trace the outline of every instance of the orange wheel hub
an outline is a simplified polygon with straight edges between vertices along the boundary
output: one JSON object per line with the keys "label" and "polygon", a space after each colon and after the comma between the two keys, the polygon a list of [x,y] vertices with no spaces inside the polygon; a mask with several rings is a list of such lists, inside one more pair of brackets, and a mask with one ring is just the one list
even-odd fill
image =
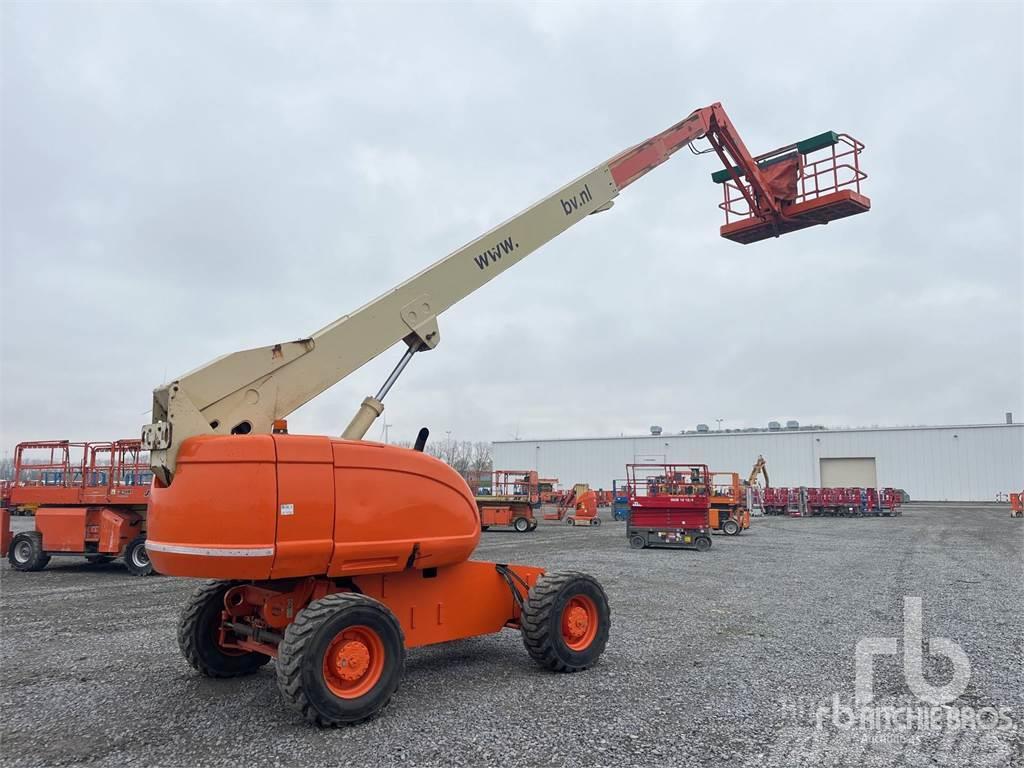
{"label": "orange wheel hub", "polygon": [[564,643],[573,651],[581,651],[590,646],[597,634],[599,619],[596,605],[592,599],[584,595],[576,595],[570,599],[563,610],[561,620],[561,632]]}
{"label": "orange wheel hub", "polygon": [[323,666],[324,679],[330,691],[340,698],[353,699],[367,694],[381,678],[385,664],[385,651],[383,642],[377,632],[369,627],[360,625],[346,628],[337,634],[330,643],[324,657]]}

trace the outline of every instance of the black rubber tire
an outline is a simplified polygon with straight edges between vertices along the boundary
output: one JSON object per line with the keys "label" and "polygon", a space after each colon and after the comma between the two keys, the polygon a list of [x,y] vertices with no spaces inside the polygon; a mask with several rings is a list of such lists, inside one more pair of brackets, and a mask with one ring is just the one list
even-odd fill
{"label": "black rubber tire", "polygon": [[115,559],[114,556],[108,555],[87,555],[86,560],[91,564],[97,565],[110,563]]}
{"label": "black rubber tire", "polygon": [[600,527],[600,526],[602,522],[600,517],[594,517],[591,524],[596,527]]}
{"label": "black rubber tire", "polygon": [[513,527],[516,531],[521,533],[530,530],[530,522],[527,518],[523,517],[517,517],[513,522]]}
{"label": "black rubber tire", "polygon": [[707,551],[711,548],[712,544],[711,537],[702,535],[697,537],[694,542],[694,545],[697,550],[702,552]]}
{"label": "black rubber tire", "polygon": [[566,525],[571,526],[572,526],[576,523],[574,523],[574,519],[570,517],[566,517]]}
{"label": "black rubber tire", "polygon": [[[403,632],[398,621],[387,606],[369,597],[354,593],[335,593],[313,602],[300,612],[286,630],[283,641],[279,645],[276,665],[278,689],[286,704],[310,722],[323,726],[353,725],[368,720],[384,709],[401,683],[404,673],[406,652]],[[344,699],[335,695],[327,686],[323,671],[324,656],[332,639],[345,628],[354,625],[363,625],[375,630],[385,646],[385,665],[379,680],[367,694],[355,699]]]}
{"label": "black rubber tire", "polygon": [[739,524],[736,520],[728,519],[722,525],[721,529],[726,535],[733,536],[738,535],[741,529]]}
{"label": "black rubber tire", "polygon": [[13,569],[24,572],[41,571],[47,565],[51,558],[43,550],[41,534],[37,531],[29,531],[16,534],[12,540],[8,552],[8,560]]}
{"label": "black rubber tire", "polygon": [[153,568],[145,548],[145,536],[138,536],[127,545],[122,556],[128,573],[133,576],[147,576],[153,573]]}
{"label": "black rubber tire", "polygon": [[529,531],[534,531],[536,530],[538,526],[538,521],[534,520],[531,525],[529,529]]}
{"label": "black rubber tire", "polygon": [[[535,586],[531,588],[523,605],[520,623],[524,645],[530,656],[543,667],[558,672],[575,672],[583,670],[596,663],[607,643],[611,624],[610,609],[604,590],[592,576],[578,572],[561,572],[542,574]],[[566,603],[577,594],[585,595],[594,602],[598,615],[598,629],[589,647],[579,651],[569,648],[562,637],[561,620]]]}
{"label": "black rubber tire", "polygon": [[647,545],[647,541],[645,537],[637,534],[630,537],[629,542],[631,548],[638,549],[644,549]]}
{"label": "black rubber tire", "polygon": [[255,652],[231,654],[223,652],[216,641],[224,603],[224,593],[237,582],[211,580],[205,582],[195,589],[189,598],[180,617],[177,636],[180,652],[189,664],[204,676],[215,678],[231,678],[253,674],[270,660],[269,656]]}

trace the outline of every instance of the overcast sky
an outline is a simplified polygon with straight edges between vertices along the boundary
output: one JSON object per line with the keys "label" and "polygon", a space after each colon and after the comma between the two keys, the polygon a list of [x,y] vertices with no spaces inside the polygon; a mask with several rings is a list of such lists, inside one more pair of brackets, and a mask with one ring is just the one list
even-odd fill
{"label": "overcast sky", "polygon": [[[720,188],[709,182],[716,160],[683,152],[623,193],[612,211],[586,220],[442,316],[442,345],[416,359],[386,401],[392,439],[411,439],[421,424],[454,438],[483,440],[644,432],[653,423],[674,431],[723,418],[723,427],[762,426],[772,419],[842,425],[998,422],[1008,409],[1024,420],[1024,275],[1022,271],[1022,4],[911,4],[409,5],[5,2],[2,8],[2,213],[0,451],[26,439],[108,439],[136,435],[149,418],[152,388],[223,353],[301,337],[353,309],[609,157],[715,100],[723,103],[754,154],[832,129],[864,140],[871,213],[764,243],[741,247],[718,237]],[[365,395],[374,393],[401,354],[395,347],[291,416],[292,432],[339,433]]]}

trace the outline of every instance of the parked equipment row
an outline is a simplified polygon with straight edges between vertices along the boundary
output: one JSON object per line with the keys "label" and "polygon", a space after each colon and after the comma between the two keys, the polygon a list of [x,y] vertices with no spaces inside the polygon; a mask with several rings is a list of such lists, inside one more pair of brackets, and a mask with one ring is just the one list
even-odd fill
{"label": "parked equipment row", "polygon": [[890,516],[902,514],[903,492],[894,488],[879,489],[858,487],[836,488],[792,487],[763,488],[760,492],[760,503],[767,515],[813,516]]}

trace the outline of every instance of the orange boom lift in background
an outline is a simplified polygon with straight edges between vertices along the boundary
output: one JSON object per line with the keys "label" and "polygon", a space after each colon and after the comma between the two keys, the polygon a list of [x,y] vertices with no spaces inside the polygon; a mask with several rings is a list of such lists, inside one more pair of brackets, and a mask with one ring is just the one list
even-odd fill
{"label": "orange boom lift in background", "polygon": [[[547,669],[572,673],[596,663],[608,640],[611,614],[604,591],[594,578],[577,572],[552,573],[538,567],[470,560],[482,533],[480,515],[473,492],[454,470],[423,452],[428,431],[422,430],[412,450],[362,440],[384,407],[382,401],[413,356],[439,344],[438,315],[524,257],[593,213],[609,210],[619,192],[684,147],[704,137],[724,162],[731,188],[749,204],[743,224],[722,233],[746,243],[869,208],[859,193],[860,175],[843,182],[852,188],[833,192],[813,187],[792,197],[794,179],[821,174],[809,158],[786,149],[786,172],[762,173],[762,161],[750,156],[719,103],[714,104],[600,165],[375,300],[306,338],[226,355],[153,391],[153,422],[142,429],[155,477],[150,501],[148,550],[156,570],[169,575],[215,579],[197,588],[184,609],[178,631],[179,647],[190,664],[205,676],[230,677],[252,673],[273,658],[282,699],[305,718],[322,726],[358,722],[379,712],[400,685],[407,649],[510,629],[520,632],[528,653]],[[282,418],[401,340],[407,349],[377,395],[365,399],[341,438],[288,435]]]}

